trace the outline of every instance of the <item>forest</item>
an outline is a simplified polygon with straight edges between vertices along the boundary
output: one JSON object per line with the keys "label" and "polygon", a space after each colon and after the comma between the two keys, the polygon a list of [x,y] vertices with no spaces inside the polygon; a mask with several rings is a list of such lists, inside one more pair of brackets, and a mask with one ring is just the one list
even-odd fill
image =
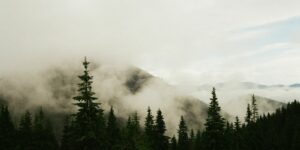
{"label": "forest", "polygon": [[236,117],[234,122],[227,121],[222,115],[215,88],[212,89],[210,101],[207,113],[206,123],[203,130],[190,129],[183,116],[178,116],[179,119],[177,132],[170,136],[166,135],[167,128],[164,119],[164,115],[161,109],[152,111],[149,105],[146,116],[140,116],[137,112],[130,115],[125,123],[120,123],[119,117],[115,115],[113,106],[106,113],[101,106],[101,100],[98,101],[92,88],[93,78],[90,74],[89,69],[89,63],[86,59],[83,63],[84,70],[82,74],[78,76],[81,82],[78,85],[78,94],[73,96],[73,103],[78,110],[65,118],[64,128],[60,138],[55,135],[52,123],[42,108],[37,112],[26,111],[17,122],[11,117],[9,106],[1,105],[0,118],[0,149],[3,150],[300,150],[300,103],[296,100],[277,110],[271,114],[265,114],[259,115],[255,95],[252,96],[252,101],[247,107],[244,118]]}

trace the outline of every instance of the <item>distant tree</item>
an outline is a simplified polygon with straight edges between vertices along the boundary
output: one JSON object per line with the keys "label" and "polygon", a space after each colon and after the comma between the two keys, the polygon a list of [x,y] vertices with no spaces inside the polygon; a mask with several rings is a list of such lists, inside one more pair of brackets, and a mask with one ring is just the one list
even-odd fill
{"label": "distant tree", "polygon": [[107,123],[106,133],[108,141],[107,146],[108,149],[111,150],[116,150],[120,149],[120,131],[118,126],[116,117],[114,113],[113,107],[111,107],[108,118]]}
{"label": "distant tree", "polygon": [[154,137],[154,122],[153,118],[154,118],[151,111],[150,107],[148,107],[147,112],[147,114],[145,122],[145,143],[144,145],[149,149],[153,149],[155,148]]}
{"label": "distant tree", "polygon": [[63,135],[62,136],[60,150],[70,150],[74,149],[73,146],[74,146],[73,143],[73,139],[74,141],[73,137],[72,130],[71,122],[69,117],[66,117],[64,123]]}
{"label": "distant tree", "polygon": [[154,139],[155,137],[155,149],[158,150],[166,150],[168,147],[168,139],[165,135],[166,130],[166,126],[164,120],[161,110],[159,109],[157,112],[154,128],[155,129],[154,133],[155,133]]}
{"label": "distant tree", "polygon": [[252,117],[251,115],[251,120],[252,122],[256,122],[257,118],[258,120],[259,115],[258,114],[258,110],[256,102],[256,99],[254,95],[252,95],[252,100],[251,111]]}
{"label": "distant tree", "polygon": [[195,138],[195,142],[193,143],[195,143],[193,149],[196,150],[200,150],[202,147],[201,138],[201,134],[200,130],[198,130]]}
{"label": "distant tree", "polygon": [[178,142],[177,149],[180,150],[185,150],[189,149],[189,143],[188,132],[187,134],[188,130],[188,129],[184,120],[183,116],[181,116],[180,123],[179,122],[178,138]]}
{"label": "distant tree", "polygon": [[224,145],[223,141],[224,123],[224,119],[220,114],[221,109],[218,103],[216,94],[215,89],[214,87],[212,91],[212,96],[209,106],[208,110],[208,114],[205,125],[205,133],[203,138],[205,145],[205,149],[208,150],[220,150],[222,149]]}
{"label": "distant tree", "polygon": [[76,101],[75,105],[79,108],[77,113],[73,115],[75,118],[74,123],[74,127],[75,131],[73,131],[75,139],[74,144],[76,149],[85,150],[89,150],[100,149],[104,147],[106,142],[104,135],[105,127],[105,123],[103,115],[103,111],[100,107],[100,103],[96,103],[95,100],[98,98],[94,97],[95,93],[92,90],[92,79],[93,77],[89,75],[88,64],[90,63],[85,59],[83,63],[84,71],[83,75],[78,76],[82,82],[78,84],[79,87],[78,91],[79,95],[72,98]]}
{"label": "distant tree", "polygon": [[240,130],[241,126],[241,124],[238,117],[236,116],[234,125],[235,129],[236,130]]}
{"label": "distant tree", "polygon": [[56,140],[54,134],[51,122],[47,119],[45,117],[44,113],[42,109],[41,108],[35,116],[33,124],[33,137],[34,149],[39,150],[41,149],[46,150],[54,150],[58,149],[58,145]]}
{"label": "distant tree", "polygon": [[154,124],[153,115],[152,115],[150,107],[148,107],[147,112],[147,114],[145,124],[145,134],[150,137],[153,135],[154,128]]}
{"label": "distant tree", "polygon": [[174,135],[171,139],[170,150],[177,150],[177,142],[175,137]]}
{"label": "distant tree", "polygon": [[252,119],[252,113],[250,108],[250,104],[248,104],[247,107],[246,115],[245,119],[245,123],[248,124],[250,124]]}
{"label": "distant tree", "polygon": [[4,148],[8,150],[12,150],[14,148],[15,144],[15,128],[12,122],[10,115],[10,113],[7,106],[1,106],[0,109],[0,147]]}
{"label": "distant tree", "polygon": [[190,150],[193,150],[194,149],[195,141],[195,136],[193,128],[192,130],[191,128],[189,142],[189,146]]}
{"label": "distant tree", "polygon": [[18,135],[18,144],[17,149],[30,150],[34,149],[33,141],[32,124],[32,120],[31,113],[28,111],[26,111],[24,115],[21,118],[19,126]]}

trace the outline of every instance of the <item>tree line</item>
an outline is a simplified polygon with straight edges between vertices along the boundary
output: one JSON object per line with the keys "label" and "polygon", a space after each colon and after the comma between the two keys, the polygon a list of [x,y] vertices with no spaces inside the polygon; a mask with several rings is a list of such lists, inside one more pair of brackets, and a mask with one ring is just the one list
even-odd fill
{"label": "tree line", "polygon": [[221,107],[219,106],[215,88],[213,88],[206,118],[205,129],[201,130],[197,130],[189,129],[182,115],[180,119],[177,132],[174,136],[170,137],[165,134],[167,130],[163,112],[159,109],[154,117],[151,107],[148,107],[146,116],[143,122],[137,112],[129,116],[125,124],[121,124],[112,106],[106,116],[92,89],[92,77],[88,71],[89,62],[85,59],[83,63],[84,69],[83,74],[78,76],[81,81],[78,85],[78,95],[73,98],[78,110],[77,112],[68,116],[65,121],[62,136],[56,139],[49,117],[41,109],[33,115],[28,110],[23,114],[18,124],[14,124],[11,118],[8,106],[1,106],[0,115],[0,149],[9,150],[300,150],[300,103],[296,101],[289,103],[272,114],[267,114],[259,115],[255,97],[253,94],[251,104],[248,104],[245,117],[243,123],[237,116],[234,122],[228,122],[221,114]]}

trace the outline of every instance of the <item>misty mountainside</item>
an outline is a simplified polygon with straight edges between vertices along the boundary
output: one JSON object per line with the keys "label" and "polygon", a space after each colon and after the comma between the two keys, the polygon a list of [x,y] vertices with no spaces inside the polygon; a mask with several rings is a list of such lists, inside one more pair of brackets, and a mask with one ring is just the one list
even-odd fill
{"label": "misty mountainside", "polygon": [[298,83],[296,83],[288,85],[280,84],[268,85],[252,82],[223,82],[213,85],[207,84],[201,85],[197,88],[200,90],[205,89],[210,89],[211,86],[214,86],[219,89],[237,89],[235,88],[244,89],[264,89],[281,88],[286,88],[284,89],[293,88],[300,88],[300,84]]}
{"label": "misty mountainside", "polygon": [[257,98],[259,111],[260,114],[274,113],[277,108],[279,108],[286,105],[285,104],[299,98],[300,96],[300,88],[297,88],[298,84],[285,85],[279,84],[272,85],[268,85],[251,82],[241,82],[234,81],[230,82],[225,82],[213,84],[206,84],[198,86],[196,91],[193,95],[200,97],[205,100],[209,98],[209,95],[205,95],[202,93],[207,93],[210,91],[210,87],[214,86],[218,90],[218,94],[220,101],[220,105],[222,106],[223,110],[230,114],[230,115],[242,117],[244,118],[246,108],[248,103],[250,103],[251,96],[254,94]]}
{"label": "misty mountainside", "polygon": [[[229,101],[223,104],[223,109],[227,112],[234,116],[238,116],[242,118],[244,118],[246,112],[243,110],[246,110],[247,106],[247,104],[251,104],[251,100],[252,95],[250,94],[242,96],[241,96],[236,99],[232,100]],[[272,99],[257,95],[255,95],[256,100],[257,104],[258,112],[260,115],[271,113],[274,113],[278,108],[285,107],[286,105],[286,103],[280,102]]]}
{"label": "misty mountainside", "polygon": [[[202,128],[206,117],[207,104],[194,97],[186,95],[185,93],[180,92],[177,88],[166,83],[161,79],[150,74],[138,68],[130,66],[120,66],[101,64],[92,64],[90,73],[94,77],[93,88],[98,99],[105,111],[108,111],[112,105],[115,110],[116,115],[125,119],[131,114],[137,111],[140,116],[142,123],[146,114],[146,109],[149,105],[153,111],[160,109],[165,113],[165,120],[168,127],[168,132],[172,133],[176,130],[179,116],[183,115],[191,128],[198,129]],[[81,72],[80,68],[73,67],[69,65],[53,67],[32,73],[20,73],[2,77],[0,81],[0,102],[8,105],[15,120],[19,119],[20,114],[24,113],[26,110],[35,111],[42,107],[47,112],[54,122],[59,122],[54,124],[58,130],[62,130],[62,123],[65,116],[76,111],[72,97],[76,95],[78,80],[77,75]]]}

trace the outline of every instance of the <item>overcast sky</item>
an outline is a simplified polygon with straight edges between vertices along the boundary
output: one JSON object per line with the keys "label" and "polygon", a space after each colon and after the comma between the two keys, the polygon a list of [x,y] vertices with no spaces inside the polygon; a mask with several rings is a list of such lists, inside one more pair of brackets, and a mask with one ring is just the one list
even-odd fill
{"label": "overcast sky", "polygon": [[140,67],[149,72],[164,79],[173,84],[188,84],[197,85],[209,83],[232,81],[249,81],[267,84],[288,84],[300,82],[300,0],[294,0],[152,0],[0,0],[0,73],[9,72],[17,70],[27,70],[64,60],[79,60],[84,56],[109,62],[115,62],[128,63]]}

